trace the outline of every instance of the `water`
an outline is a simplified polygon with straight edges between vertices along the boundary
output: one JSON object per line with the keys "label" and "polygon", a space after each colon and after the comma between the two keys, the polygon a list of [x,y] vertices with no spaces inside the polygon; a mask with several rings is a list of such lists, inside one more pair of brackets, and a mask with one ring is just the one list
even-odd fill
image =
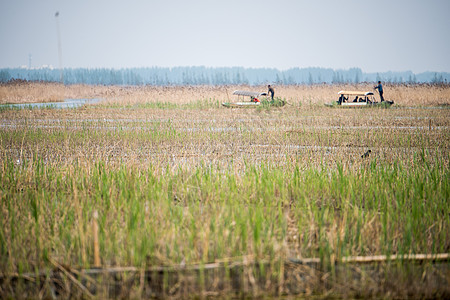
{"label": "water", "polygon": [[82,106],[86,104],[93,104],[97,103],[101,101],[101,99],[97,98],[93,98],[95,99],[66,99],[62,102],[56,102],[34,103],[12,104],[0,105],[0,108],[17,108],[21,109],[32,108],[55,108],[59,109],[70,108],[74,108]]}

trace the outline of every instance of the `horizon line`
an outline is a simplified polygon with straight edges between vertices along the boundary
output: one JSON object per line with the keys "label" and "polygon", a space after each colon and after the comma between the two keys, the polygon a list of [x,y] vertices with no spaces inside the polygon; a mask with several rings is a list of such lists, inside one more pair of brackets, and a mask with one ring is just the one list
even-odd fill
{"label": "horizon line", "polygon": [[[414,74],[433,73],[450,73],[450,71],[436,71],[432,70],[420,71],[416,72],[411,70],[405,70],[397,71],[399,70],[376,71],[365,71],[359,67],[338,68],[326,67],[313,66],[305,67],[291,67],[287,68],[267,67],[257,67],[233,66],[217,66],[195,65],[164,66],[153,65],[151,66],[147,66],[119,67],[88,67],[84,66],[74,67],[64,67],[61,69],[88,69],[92,70],[97,69],[120,70],[127,69],[149,69],[156,68],[165,69],[188,68],[224,69],[228,69],[239,68],[249,70],[265,70],[263,69],[274,70],[279,72],[283,72],[295,69],[303,70],[312,69],[324,70],[341,71],[348,71],[354,69],[359,70],[363,73],[367,74],[400,73],[410,73]],[[50,69],[51,70],[59,70],[60,68],[45,64],[40,66],[31,67],[24,65],[13,67],[0,67],[0,70],[11,69],[34,70]]]}

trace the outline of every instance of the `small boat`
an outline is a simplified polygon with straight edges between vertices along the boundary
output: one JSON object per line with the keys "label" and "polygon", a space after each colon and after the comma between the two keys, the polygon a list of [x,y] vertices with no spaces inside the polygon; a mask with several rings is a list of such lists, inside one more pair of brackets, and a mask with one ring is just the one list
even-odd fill
{"label": "small boat", "polygon": [[[280,99],[276,99],[272,100],[267,98],[267,93],[263,92],[263,93],[249,91],[237,90],[233,92],[233,95],[237,96],[237,102],[222,102],[222,106],[231,108],[236,107],[247,107],[270,106],[275,106],[279,107],[285,105],[285,101]],[[249,101],[245,101],[246,97],[250,97]]]}
{"label": "small boat", "polygon": [[394,101],[382,101],[380,102],[376,101],[375,96],[373,92],[349,91],[338,91],[339,99],[336,101],[331,102],[333,103],[326,103],[325,106],[332,107],[353,108],[372,107],[376,107],[387,108],[394,104]]}

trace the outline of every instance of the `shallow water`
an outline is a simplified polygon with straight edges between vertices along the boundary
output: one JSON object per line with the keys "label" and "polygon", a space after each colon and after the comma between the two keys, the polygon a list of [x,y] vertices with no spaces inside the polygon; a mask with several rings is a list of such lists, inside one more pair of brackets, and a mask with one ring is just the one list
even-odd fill
{"label": "shallow water", "polygon": [[95,99],[66,99],[62,102],[53,102],[33,103],[11,104],[0,105],[0,108],[6,107],[19,108],[21,109],[26,108],[56,108],[60,109],[67,108],[74,108],[82,106],[86,104],[93,104],[97,103],[101,101],[101,99],[97,98],[93,98]]}

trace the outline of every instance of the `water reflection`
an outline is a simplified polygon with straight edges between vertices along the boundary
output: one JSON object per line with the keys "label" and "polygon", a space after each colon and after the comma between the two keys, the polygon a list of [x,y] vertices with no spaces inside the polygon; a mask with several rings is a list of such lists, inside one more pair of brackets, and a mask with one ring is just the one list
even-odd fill
{"label": "water reflection", "polygon": [[53,102],[33,103],[11,104],[0,105],[1,108],[17,108],[21,109],[32,108],[56,108],[60,109],[67,108],[74,108],[82,106],[85,104],[93,104],[97,103],[101,101],[101,99],[97,98],[93,98],[95,99],[66,99],[62,102]]}

